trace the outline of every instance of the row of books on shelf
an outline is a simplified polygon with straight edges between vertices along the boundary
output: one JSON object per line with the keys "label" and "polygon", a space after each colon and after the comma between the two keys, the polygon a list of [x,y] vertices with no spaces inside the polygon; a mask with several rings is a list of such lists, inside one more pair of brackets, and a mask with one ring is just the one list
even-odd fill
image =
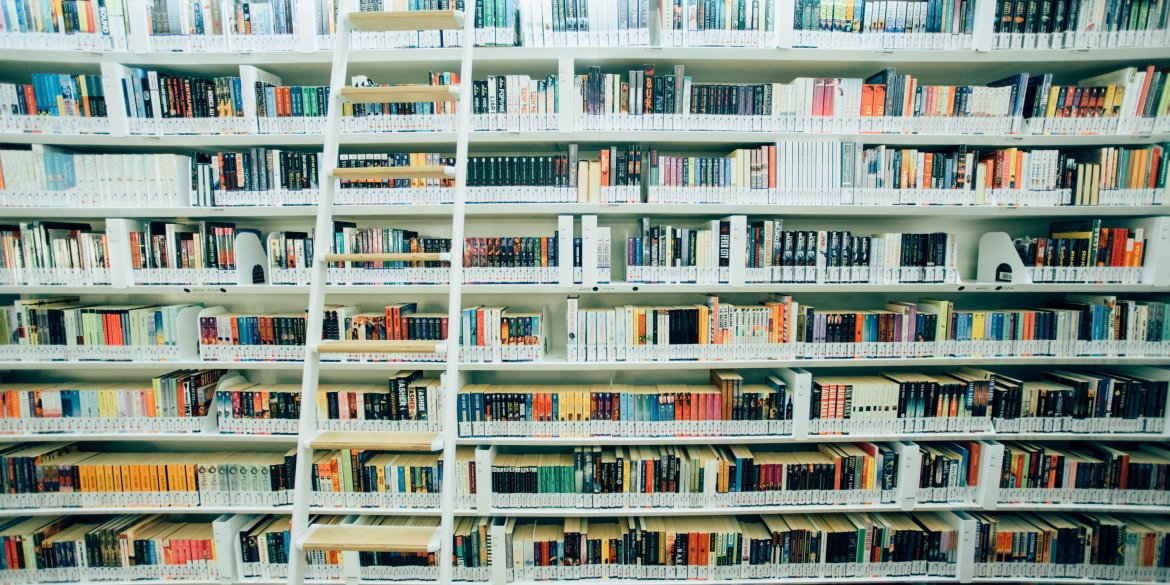
{"label": "row of books on shelf", "polygon": [[[1165,357],[1170,336],[1166,302],[1071,294],[1033,309],[961,309],[951,300],[924,298],[913,301],[889,301],[883,308],[863,310],[819,309],[785,295],[773,295],[756,305],[730,304],[711,294],[693,305],[581,307],[578,297],[569,297],[566,307],[567,362],[612,363],[616,362],[964,357]],[[232,313],[223,308],[189,304],[159,305],[113,305],[79,302],[74,297],[20,300],[4,310],[5,340],[0,355],[18,361],[106,360],[121,361],[200,359],[211,361],[298,361],[303,358],[306,327],[304,313]],[[545,313],[518,311],[505,306],[475,306],[461,309],[461,324],[447,324],[447,312],[420,312],[418,303],[400,303],[369,313],[356,306],[329,305],[324,322],[325,339],[446,341],[448,326],[458,326],[464,357],[472,362],[543,360],[549,321]],[[389,357],[362,353],[342,354],[342,361],[441,361],[441,347],[434,350]]]}
{"label": "row of books on shelf", "polygon": [[[1170,529],[1159,516],[1071,513],[978,514],[917,512],[905,514],[858,513],[762,515],[705,518],[669,517],[531,519],[471,517],[457,518],[452,531],[452,575],[455,580],[486,581],[494,569],[502,568],[499,582],[604,578],[623,580],[698,579],[714,581],[757,578],[888,577],[955,578],[958,567],[970,565],[978,577],[1082,577],[1155,582],[1165,578],[1168,566],[1161,551],[1170,537]],[[269,515],[226,515],[219,518],[178,522],[147,515],[40,517],[7,520],[2,527],[5,546],[16,553],[4,557],[3,578],[17,582],[102,581],[131,577],[192,579],[285,578],[292,551],[289,516]],[[436,552],[358,553],[356,566],[344,566],[341,552],[312,551],[307,554],[309,578],[338,579],[347,574],[368,578],[437,579]],[[313,524],[328,526],[367,525],[405,528],[426,535],[439,526],[437,517],[351,517],[312,515]],[[125,542],[131,554],[119,555],[107,542]]]}
{"label": "row of books on shelf", "polygon": [[825,0],[794,0],[794,33],[793,46],[798,47],[845,47],[859,49],[971,49],[976,16],[976,2],[972,0],[959,0],[952,2],[937,0],[897,0],[891,1],[859,0],[842,4]]}
{"label": "row of books on shelf", "polygon": [[[1054,84],[1052,75],[1021,73],[984,85],[927,85],[890,67],[865,78],[800,77],[788,82],[731,83],[693,80],[682,65],[659,71],[652,63],[621,73],[610,73],[595,65],[565,81],[554,75],[534,79],[526,75],[498,75],[472,81],[472,104],[476,130],[495,131],[633,130],[978,135],[1120,135],[1164,132],[1170,100],[1165,88],[1167,73],[1153,66],[1125,68],[1066,85]],[[0,89],[3,130],[11,132],[108,133],[115,125],[96,122],[73,127],[60,118],[114,118],[130,134],[319,134],[324,127],[328,87],[284,85],[281,79],[251,66],[242,66],[240,75],[209,77],[170,74],[113,64],[103,73],[123,89],[110,97],[86,86],[100,86],[102,76],[38,75],[29,86],[11,84]],[[403,103],[345,103],[342,132],[454,131],[456,103],[452,100]],[[421,80],[431,86],[457,86],[460,82],[457,73],[432,71]],[[350,81],[356,87],[385,86],[360,74]],[[89,107],[89,92],[102,101],[100,109]],[[45,79],[43,91],[25,92]],[[120,97],[125,104],[107,104]],[[563,122],[559,113],[573,114]]]}
{"label": "row of books on shelf", "polygon": [[[215,361],[298,361],[304,358],[306,316],[294,313],[247,315],[210,311],[199,315],[199,350],[201,359]],[[518,312],[503,306],[481,306],[462,309],[459,335],[461,356],[473,362],[534,361],[544,358],[546,317],[541,312]],[[363,312],[356,306],[327,305],[324,327],[324,339],[367,340],[404,340],[445,342],[448,338],[448,315],[444,312],[419,312],[416,302],[386,306],[385,311]],[[434,350],[402,354],[393,361],[443,361],[443,352]],[[353,351],[342,359],[364,361],[368,357],[382,362],[375,353]]]}
{"label": "row of books on shelf", "polygon": [[[782,41],[796,47],[863,49],[971,49],[977,26],[990,28],[993,49],[1042,49],[1157,46],[1165,41],[1167,13],[1161,4],[1147,0],[1135,4],[1107,2],[1082,9],[1076,1],[1060,0],[1021,6],[1009,0],[996,0],[995,9],[978,19],[974,1],[913,0],[832,2],[820,0],[714,2],[710,0],[628,0],[614,4],[585,0],[518,2],[512,0],[482,0],[472,9],[477,46],[628,46],[632,45],[776,47],[782,43],[776,32],[777,20],[792,20],[792,38]],[[93,50],[222,51],[234,49],[264,52],[333,48],[338,5],[331,0],[319,0],[307,9],[294,2],[236,2],[225,7],[173,0],[96,4],[83,0],[53,19],[44,4],[31,0],[5,4],[0,24],[8,35],[5,48],[42,49],[61,37],[70,49]],[[463,39],[460,30],[355,34],[356,49],[459,46]],[[420,10],[422,5],[366,3],[359,10]],[[660,18],[660,33],[652,37],[649,19]],[[462,8],[462,2],[437,2],[438,9]]]}
{"label": "row of books on shelf", "polygon": [[1162,354],[1170,323],[1162,318],[1167,306],[1157,301],[1132,301],[1109,296],[1068,295],[1065,300],[1051,300],[1041,309],[957,309],[952,301],[922,298],[915,302],[891,301],[882,309],[862,310],[817,309],[785,295],[773,295],[756,305],[731,304],[709,294],[701,304],[657,306],[582,307],[578,297],[570,296],[567,309],[567,361],[579,362],[806,359],[950,356],[965,357],[1068,355],[1149,355]]}
{"label": "row of books on shelf", "polygon": [[[827,282],[891,283],[910,282],[958,282],[956,235],[943,233],[854,235],[851,231],[782,230],[783,219],[744,222],[742,216],[707,222],[706,229],[652,225],[650,217],[640,219],[640,235],[626,239],[625,280],[630,283]],[[253,266],[267,267],[271,285],[307,284],[314,259],[314,239],[309,232],[279,231],[267,236],[267,258],[259,247],[260,232],[228,222],[179,223],[150,221],[128,231],[129,274],[134,284],[235,284]],[[612,227],[595,225],[593,216],[582,218],[581,236],[576,236],[573,216],[560,216],[557,230],[548,236],[477,236],[465,238],[463,251],[464,283],[581,284],[586,243],[598,252],[592,262],[603,281],[611,280]],[[81,285],[112,285],[116,252],[106,235],[87,223],[33,221],[0,227],[0,275],[4,284]],[[1142,278],[1145,228],[1101,227],[1101,221],[1054,223],[1049,237],[1022,236],[1016,240],[1020,258],[1032,272],[1034,282],[1069,281],[1138,283]],[[330,250],[340,254],[419,253],[450,253],[450,238],[420,237],[417,231],[394,228],[360,227],[354,222],[334,221]],[[344,284],[448,284],[450,261],[442,260],[332,262],[327,273],[328,282]]]}
{"label": "row of books on shelf", "polygon": [[[1012,375],[974,368],[958,368],[932,373],[896,370],[857,375],[802,374],[780,369],[757,381],[733,370],[711,370],[709,384],[499,384],[465,383],[456,394],[458,432],[461,437],[560,437],[564,438],[633,437],[785,437],[929,435],[933,433],[967,433],[1005,438],[1053,433],[1159,434],[1165,432],[1168,371],[1146,365],[1102,370],[1051,370]],[[242,375],[221,370],[178,370],[145,382],[23,382],[0,385],[0,431],[7,434],[114,433],[296,434],[302,391],[298,385],[248,382]],[[385,383],[322,384],[316,396],[319,428],[330,430],[434,432],[441,429],[444,390],[438,380],[413,369],[391,374]]]}
{"label": "row of books on shelf", "polygon": [[[1068,150],[970,147],[906,148],[850,142],[788,142],[734,149],[725,154],[679,155],[659,147],[634,144],[583,150],[571,143],[565,153],[472,155],[468,163],[467,203],[513,203],[867,205],[1039,206],[1156,205],[1165,202],[1167,155],[1163,145]],[[94,154],[35,144],[29,150],[0,150],[0,205],[23,207],[232,207],[316,205],[321,187],[319,153],[258,147],[238,152],[178,154]],[[454,199],[454,179],[341,179],[336,196],[337,205],[451,204]],[[455,160],[449,153],[341,154],[338,168],[451,166]]]}
{"label": "row of books on shelf", "polygon": [[[963,441],[930,443],[827,443],[808,447],[776,448],[760,446],[590,446],[535,452],[494,447],[458,447],[455,459],[455,505],[462,510],[557,508],[584,510],[689,509],[787,507],[910,509],[920,504],[952,503],[956,509],[994,509],[999,505],[1089,504],[1123,506],[1165,506],[1170,499],[1170,453],[1164,447],[1146,444],[1136,447],[1087,442],[1061,444]],[[235,506],[283,506],[291,504],[296,452],[116,453],[82,450],[72,443],[5,444],[0,460],[9,477],[0,480],[2,508],[63,507],[110,508],[144,506],[194,509]],[[310,466],[310,504],[323,510],[354,508],[423,509],[437,507],[445,478],[442,453],[413,453],[369,448],[316,451]]]}

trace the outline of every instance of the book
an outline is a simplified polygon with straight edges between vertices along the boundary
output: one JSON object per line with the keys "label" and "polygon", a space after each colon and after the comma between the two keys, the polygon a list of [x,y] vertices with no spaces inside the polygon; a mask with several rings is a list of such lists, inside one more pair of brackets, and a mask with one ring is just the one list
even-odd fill
{"label": "book", "polygon": [[225,374],[226,370],[179,370],[154,378],[147,382],[40,382],[0,384],[0,428],[4,433],[29,434],[69,432],[87,434],[127,432],[200,432],[209,430],[208,415],[212,413],[217,383]]}
{"label": "book", "polygon": [[0,277],[7,284],[56,285],[111,284],[110,263],[111,259],[107,236],[104,232],[93,230],[91,224],[42,221],[34,221],[0,226]]}
{"label": "book", "polygon": [[[769,375],[762,384],[739,384],[736,392],[724,386],[725,375],[712,385],[668,384],[653,386],[623,384],[574,386],[468,384],[459,390],[458,416],[460,436],[660,436],[707,436],[791,434],[793,393],[781,379]],[[730,405],[734,394],[739,396],[739,406],[733,410]]]}
{"label": "book", "polygon": [[[492,505],[499,508],[571,507],[576,508],[636,507],[673,508],[743,507],[808,504],[835,505],[891,502],[897,483],[897,456],[892,447],[878,444],[825,444],[796,451],[773,451],[762,447],[701,445],[629,447],[582,447],[550,453],[498,453],[491,462]],[[885,465],[893,465],[893,476],[883,479]]]}
{"label": "book", "polygon": [[132,580],[147,579],[156,576],[166,579],[217,579],[221,576],[211,519],[194,517],[184,521],[160,515],[117,515],[92,517],[80,516],[13,518],[0,523],[0,539],[10,553],[0,563],[0,569],[7,575],[37,574],[78,578],[82,575],[111,574]]}
{"label": "book", "polygon": [[36,481],[35,476],[23,474],[2,480],[4,495],[0,504],[7,508],[73,507],[123,509],[128,504],[127,493],[133,493],[133,504],[161,507],[187,508],[236,505],[270,506],[291,504],[291,489],[295,450],[289,453],[208,452],[204,453],[106,453],[83,450],[71,443],[36,443],[6,447],[0,454],[0,461],[6,466],[20,466],[39,476],[52,478],[48,481]]}
{"label": "book", "polygon": [[[831,514],[726,517],[652,517],[538,520],[521,518],[509,529],[506,550],[514,551],[506,565],[520,578],[538,580],[554,570],[576,574],[596,571],[608,577],[646,579],[654,570],[693,573],[700,579],[713,578],[717,574],[739,579],[749,575],[785,577],[818,577],[856,565],[864,565],[871,575],[930,573],[935,575],[953,574],[957,553],[957,528],[937,513],[891,514]],[[542,553],[546,550],[579,551],[562,565]],[[599,557],[590,543],[597,542],[612,554]],[[649,546],[623,547],[623,542],[644,542]],[[920,569],[913,569],[913,562],[918,560]],[[730,543],[715,547],[710,543]]]}

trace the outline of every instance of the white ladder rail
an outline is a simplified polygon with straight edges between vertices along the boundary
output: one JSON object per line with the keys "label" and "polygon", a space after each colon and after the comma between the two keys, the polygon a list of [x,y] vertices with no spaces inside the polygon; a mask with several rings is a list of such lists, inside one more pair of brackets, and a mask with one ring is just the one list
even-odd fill
{"label": "white ladder rail", "polygon": [[469,139],[471,131],[472,88],[475,10],[476,0],[464,0],[464,23],[461,44],[461,62],[456,121],[457,135],[455,168],[456,169],[449,270],[447,360],[443,384],[443,410],[442,421],[443,449],[443,481],[440,496],[440,521],[439,584],[451,583],[455,492],[457,488],[456,471],[456,453],[458,434],[457,401],[460,379],[459,373],[464,241]]}
{"label": "white ladder rail", "polygon": [[[320,367],[320,355],[315,349],[322,339],[327,272],[327,263],[323,260],[329,250],[327,245],[314,246],[314,258],[310,273],[310,290],[306,329],[305,346],[294,481],[294,495],[290,529],[291,542],[288,575],[288,585],[303,585],[307,566],[306,554],[301,545],[307,530],[311,500],[311,473],[313,458],[310,442],[317,429],[317,401]],[[346,85],[349,43],[351,32],[348,23],[348,10],[357,7],[353,0],[347,0],[338,15],[340,20],[333,57],[323,153],[319,165],[319,180],[321,185],[315,231],[318,237],[332,232],[333,205],[338,181],[332,176],[338,160],[343,103],[340,89]]]}

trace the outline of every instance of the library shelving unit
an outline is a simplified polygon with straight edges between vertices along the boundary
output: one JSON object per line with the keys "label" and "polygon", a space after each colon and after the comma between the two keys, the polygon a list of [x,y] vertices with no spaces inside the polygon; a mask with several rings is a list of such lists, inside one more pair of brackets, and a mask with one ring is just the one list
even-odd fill
{"label": "library shelving unit", "polygon": [[[1170,582],[1170,98],[1170,3],[1146,0],[434,0],[338,2],[334,0],[11,0],[0,2],[0,458],[0,583],[274,584],[279,583],[813,583]],[[391,95],[366,111],[341,103],[340,87]],[[356,14],[353,39],[336,32]]]}

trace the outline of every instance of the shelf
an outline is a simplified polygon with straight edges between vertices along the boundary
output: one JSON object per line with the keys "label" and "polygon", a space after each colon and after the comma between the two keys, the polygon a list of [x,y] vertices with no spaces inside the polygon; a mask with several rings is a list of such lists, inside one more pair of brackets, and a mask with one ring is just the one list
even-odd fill
{"label": "shelf", "polygon": [[[1028,293],[1033,294],[1066,293],[1153,294],[1170,292],[1170,285],[1076,284],[1049,284],[1013,285],[1009,283],[919,284],[807,284],[778,283],[735,286],[724,284],[651,284],[612,283],[586,287],[581,285],[565,286],[550,284],[464,284],[462,290],[463,295],[515,294],[520,293],[532,295],[609,294],[689,294],[778,293],[792,294],[809,293],[918,293]],[[125,288],[104,285],[84,286],[21,285],[0,286],[0,295],[125,295],[136,296],[169,295],[218,296],[222,295],[263,296],[308,296],[309,285],[278,285],[171,285],[155,286],[143,285]],[[430,285],[404,284],[400,285],[328,285],[325,292],[330,295],[448,294],[448,285]]]}
{"label": "shelf", "polygon": [[[1093,366],[1170,365],[1170,357],[1056,357],[1038,356],[1016,357],[947,357],[913,358],[749,360],[633,362],[566,362],[562,356],[552,356],[536,362],[492,362],[484,363],[462,362],[458,368],[465,371],[575,371],[583,369],[617,371],[735,368],[770,368],[793,367],[816,368],[859,367],[874,368],[977,365],[986,367],[1020,365],[1049,365],[1084,366],[1089,359]],[[303,362],[298,361],[248,362],[183,360],[164,362],[63,361],[58,362],[0,361],[0,370],[172,370],[188,368],[219,368],[235,370],[272,370],[301,371]],[[446,370],[446,362],[326,362],[321,363],[321,370],[368,371],[395,371],[405,369],[430,370]]]}
{"label": "shelf", "polygon": [[[0,518],[28,516],[67,516],[96,514],[109,515],[130,513],[145,514],[190,514],[211,515],[234,514],[291,514],[294,507],[290,504],[281,506],[227,506],[183,507],[126,506],[116,508],[110,507],[84,507],[0,509]],[[339,507],[324,507],[314,506],[309,508],[309,514],[328,515],[406,516],[439,516],[441,513],[438,507],[431,508]],[[475,510],[463,509],[455,512],[460,515],[470,516],[475,515]]]}
{"label": "shelf", "polygon": [[[948,433],[856,434],[842,435],[812,435],[800,438],[789,435],[664,436],[530,437],[461,437],[457,439],[457,445],[547,446],[665,445],[798,444],[812,442],[821,443],[898,441],[929,442],[983,440],[1058,442],[1084,440],[1087,436],[1097,442],[1170,442],[1170,435],[1153,433],[1034,433],[956,432]],[[256,445],[294,446],[297,441],[297,435],[266,435],[213,433],[69,433],[47,434],[0,434],[0,442],[143,442],[157,444],[181,444],[185,446],[221,446],[225,443]]]}
{"label": "shelf", "polygon": [[63,433],[41,434],[0,434],[0,443],[14,442],[140,442],[158,444],[180,444],[186,446],[222,445],[226,443],[254,445],[269,445],[292,446],[296,444],[297,435],[266,435],[224,434],[214,433]]}
{"label": "shelf", "polygon": [[[797,217],[840,217],[857,218],[890,217],[992,219],[1067,217],[1148,217],[1170,215],[1170,205],[1033,207],[914,205],[892,206],[837,205],[699,204],[662,204],[512,203],[483,204],[469,203],[466,207],[466,217],[508,217],[551,218],[565,214],[589,214],[620,218],[637,218],[645,216],[705,216],[718,217],[734,214]],[[80,206],[71,208],[53,207],[0,207],[0,218],[41,218],[49,215],[58,218],[261,218],[267,219],[316,218],[316,206],[244,207],[194,207],[172,208],[145,207],[125,208]],[[340,218],[361,217],[451,217],[453,205],[402,205],[336,206],[334,215]]]}
{"label": "shelf", "polygon": [[[721,61],[794,62],[849,66],[859,63],[936,64],[952,68],[975,68],[989,64],[1009,64],[1026,61],[1039,66],[1047,63],[1080,64],[1091,62],[1153,61],[1170,59],[1170,48],[1119,48],[1040,50],[1006,50],[979,52],[971,50],[881,50],[805,48],[660,47],[476,47],[475,60],[513,65],[545,64],[569,57],[587,61],[602,60]],[[328,64],[332,57],[332,51],[212,52],[157,52],[38,50],[6,49],[0,53],[0,62],[26,63],[51,62],[89,63],[112,62],[133,65],[169,66],[202,65]],[[405,48],[397,49],[353,51],[350,64],[437,63],[457,63],[460,57],[460,48]]]}
{"label": "shelf", "polygon": [[[1087,434],[1063,433],[1041,434],[1037,433],[1021,434],[986,432],[951,433],[856,434],[844,435],[812,435],[805,437],[770,435],[660,437],[656,436],[621,437],[610,436],[596,437],[462,437],[457,440],[458,445],[532,446],[598,446],[621,445],[746,445],[759,444],[789,444],[896,441],[929,442],[981,440],[1040,441],[1060,441],[1083,440]],[[1134,441],[1163,442],[1170,441],[1170,436],[1151,433],[1115,434],[1102,433],[1090,435],[1094,441]]]}
{"label": "shelf", "polygon": [[0,509],[0,518],[6,518],[28,516],[65,516],[99,514],[124,514],[128,513],[143,514],[198,514],[211,515],[234,514],[260,514],[279,513],[282,509],[291,513],[292,505],[280,507],[268,506],[242,506],[161,507],[153,506],[91,507],[33,508],[7,509]]}
{"label": "shelf", "polygon": [[[1062,503],[1050,504],[997,504],[996,508],[984,510],[973,502],[915,502],[907,509],[896,503],[830,505],[819,504],[680,508],[583,508],[561,507],[519,508],[491,508],[486,514],[474,508],[455,508],[453,512],[456,517],[474,517],[483,516],[529,518],[562,517],[600,517],[727,516],[761,514],[805,514],[876,512],[885,513],[941,511],[982,511],[994,513],[1052,511],[1104,512],[1142,514],[1164,514],[1169,510],[1166,506]],[[292,514],[292,504],[281,506],[246,506],[166,507],[151,506],[38,508],[0,509],[0,518],[31,516],[113,515],[122,513],[219,515],[226,514]],[[416,516],[441,516],[440,508],[336,507],[312,506],[308,512],[313,515]]]}
{"label": "shelf", "polygon": [[567,508],[552,507],[532,508],[491,508],[487,515],[502,517],[595,517],[668,516],[676,517],[695,516],[728,516],[758,514],[844,513],[876,512],[891,513],[904,512],[978,510],[974,505],[967,503],[951,502],[947,503],[928,503],[916,504],[909,510],[892,503],[835,505],[797,505],[713,507],[691,508]]}
{"label": "shelf", "polygon": [[1035,512],[1059,512],[1114,513],[1163,514],[1170,513],[1170,506],[1147,505],[1095,504],[1073,503],[1026,503],[1018,504],[998,503],[992,512],[1018,512],[1022,511]]}
{"label": "shelf", "polygon": [[[812,435],[800,438],[789,435],[664,436],[651,436],[545,437],[541,436],[523,437],[459,437],[455,443],[459,445],[536,446],[678,445],[750,445],[893,441],[931,442],[983,440],[1059,442],[1083,440],[1087,437],[1098,442],[1170,442],[1170,435],[1151,433],[1027,433],[1021,434],[986,432],[948,433],[856,434],[842,435]],[[214,433],[70,433],[48,434],[0,434],[0,443],[57,442],[141,442],[157,444],[180,444],[186,446],[221,446],[225,443],[255,445],[294,446],[297,441],[297,435],[268,435],[222,434]]]}
{"label": "shelf", "polygon": [[[661,131],[494,131],[472,132],[469,141],[472,145],[566,145],[572,143],[621,143],[680,144],[714,147],[774,142],[778,140],[820,142],[841,140],[896,146],[954,145],[1028,147],[1151,144],[1170,141],[1170,134],[1042,136],[1022,135],[884,134],[845,133],[839,134],[781,133],[765,132]],[[323,136],[319,134],[248,134],[123,136],[22,133],[0,134],[0,143],[39,144],[82,147],[111,146],[130,148],[165,147],[205,148],[214,147],[237,148],[323,145]],[[373,145],[395,145],[415,147],[426,145],[455,145],[456,132],[404,132],[341,134],[340,144],[344,146]]]}
{"label": "shelf", "polygon": [[[508,582],[508,585],[682,585],[693,585],[697,582],[715,585],[831,585],[855,583],[860,585],[892,583],[959,583],[958,577],[947,577],[919,575],[902,577],[823,577],[817,578],[795,577],[785,577],[777,579],[714,579],[705,581],[670,579],[651,579],[643,580],[631,578],[564,580],[519,581]],[[1082,583],[1089,583],[1092,581],[1078,581]],[[1117,582],[1109,581],[1113,585]]]}

